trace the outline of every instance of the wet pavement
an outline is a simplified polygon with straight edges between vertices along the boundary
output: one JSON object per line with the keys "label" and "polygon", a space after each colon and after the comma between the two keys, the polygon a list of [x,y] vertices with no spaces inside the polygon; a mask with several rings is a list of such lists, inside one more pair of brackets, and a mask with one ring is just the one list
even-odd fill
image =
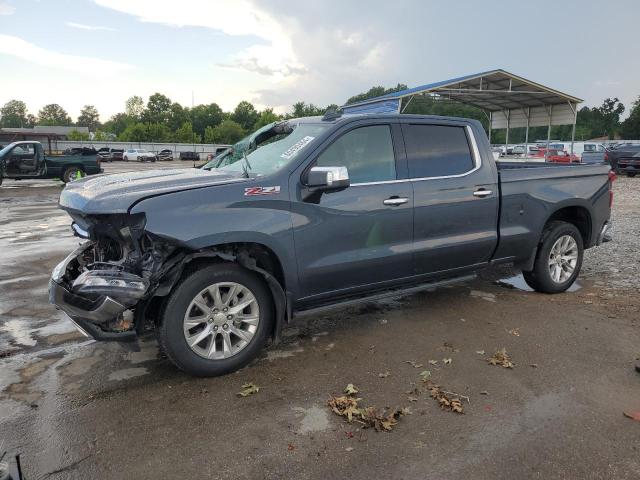
{"label": "wet pavement", "polygon": [[[55,207],[61,187],[54,182],[6,182],[0,189],[0,445],[19,453],[28,479],[143,478],[383,478],[432,479],[457,478],[640,478],[640,422],[624,417],[623,412],[640,410],[640,377],[632,368],[640,353],[640,302],[638,298],[638,268],[639,180],[622,178],[616,183],[615,242],[587,252],[579,290],[552,296],[529,292],[514,272],[505,272],[499,282],[494,273],[461,285],[299,320],[284,331],[284,343],[266,350],[259,359],[235,374],[205,380],[186,376],[160,356],[154,338],[145,338],[137,352],[114,344],[99,344],[79,335],[64,315],[47,303],[47,281],[52,268],[78,243],[69,230],[69,218]],[[412,415],[403,416],[391,432],[376,432],[336,416],[325,405],[330,394],[339,394],[348,383],[356,384],[365,405],[411,408]],[[469,397],[463,416],[442,410],[428,394],[411,395],[425,369],[442,388]],[[505,347],[515,365],[512,370],[487,364],[488,357]],[[258,393],[242,399],[236,395],[247,381],[261,387]],[[152,168],[149,164],[126,165],[115,163],[109,169]]]}

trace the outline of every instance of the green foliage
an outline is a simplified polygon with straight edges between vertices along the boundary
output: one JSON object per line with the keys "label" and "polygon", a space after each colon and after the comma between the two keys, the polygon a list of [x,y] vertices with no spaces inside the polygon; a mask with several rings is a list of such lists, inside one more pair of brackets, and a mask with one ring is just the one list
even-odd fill
{"label": "green foliage", "polygon": [[137,122],[134,118],[125,113],[117,113],[110,118],[104,125],[105,131],[113,134],[118,137],[125,131],[127,127]]}
{"label": "green foliage", "polygon": [[165,142],[169,142],[173,139],[173,135],[167,126],[163,124],[159,123],[155,123],[151,124],[147,124],[145,125],[147,133],[147,142],[157,142],[161,143]]}
{"label": "green foliage", "polygon": [[9,100],[0,110],[0,127],[17,128],[28,127],[29,120],[26,105],[23,101],[17,100]]}
{"label": "green foliage", "polygon": [[387,89],[381,86],[377,86],[370,88],[367,92],[361,93],[352,97],[347,100],[346,104],[351,104],[360,102],[368,99],[377,97],[391,93],[393,93],[407,89],[407,85],[398,83],[396,87],[387,88]]}
{"label": "green foliage", "polygon": [[259,115],[254,106],[250,103],[246,101],[241,101],[237,106],[231,116],[231,120],[232,120],[238,124],[247,131],[251,131],[254,130],[254,125],[258,119]]}
{"label": "green foliage", "polygon": [[212,103],[207,105],[198,105],[194,107],[188,112],[193,126],[193,130],[201,137],[205,135],[205,131],[207,127],[214,127],[222,122],[224,114],[221,108],[216,103]]}
{"label": "green foliage", "polygon": [[47,104],[39,111],[37,125],[55,126],[68,126],[72,124],[72,121],[67,112],[59,104]]}
{"label": "green foliage", "polygon": [[91,105],[85,105],[81,110],[80,114],[76,123],[77,126],[84,126],[88,127],[90,131],[95,131],[101,125],[100,123],[99,114],[95,106]]}
{"label": "green foliage", "polygon": [[125,114],[130,117],[138,120],[141,119],[145,109],[144,102],[143,98],[139,96],[132,96],[126,100],[125,105]]}
{"label": "green foliage", "polygon": [[246,132],[240,124],[232,120],[225,120],[215,127],[207,127],[205,130],[205,143],[234,144],[245,136],[246,136]]}
{"label": "green foliage", "polygon": [[146,123],[162,123],[167,125],[171,117],[172,110],[172,101],[166,96],[159,93],[155,93],[149,97],[146,108],[142,116]]}
{"label": "green foliage", "polygon": [[93,140],[96,141],[106,141],[110,140],[110,137],[108,133],[104,131],[100,130],[96,130],[94,134],[94,136]]}
{"label": "green foliage", "polygon": [[622,123],[621,128],[621,134],[622,138],[627,139],[640,139],[640,96],[638,99],[634,102],[632,107],[630,113],[629,117]]}
{"label": "green foliage", "polygon": [[140,122],[129,124],[120,135],[117,136],[120,141],[131,142],[143,142],[147,141],[148,135],[148,131],[146,125]]}
{"label": "green foliage", "polygon": [[193,130],[191,122],[184,122],[182,126],[176,131],[174,136],[175,140],[180,143],[200,143],[200,136],[196,133]]}
{"label": "green foliage", "polygon": [[274,113],[272,108],[268,108],[261,112],[254,126],[253,130],[257,130],[262,127],[269,124],[277,121],[281,119],[281,117]]}
{"label": "green foliage", "polygon": [[89,140],[89,133],[85,132],[81,132],[77,130],[71,130],[67,136],[68,139],[74,141],[82,141]]}
{"label": "green foliage", "polygon": [[304,102],[300,101],[295,103],[291,112],[287,114],[287,118],[297,118],[313,116],[318,116],[323,115],[326,109],[322,108],[310,103],[308,104]]}

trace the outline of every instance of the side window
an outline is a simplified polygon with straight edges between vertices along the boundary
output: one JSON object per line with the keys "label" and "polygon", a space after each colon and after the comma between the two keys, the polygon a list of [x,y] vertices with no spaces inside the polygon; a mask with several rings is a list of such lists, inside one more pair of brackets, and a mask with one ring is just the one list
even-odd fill
{"label": "side window", "polygon": [[410,178],[437,177],[462,174],[474,169],[474,163],[465,127],[435,125],[403,124],[403,130],[408,160],[409,174]]}
{"label": "side window", "polygon": [[348,170],[351,184],[392,180],[396,179],[395,159],[390,127],[386,125],[376,125],[357,128],[346,133],[330,145],[318,158],[316,162],[316,166],[345,166]]}

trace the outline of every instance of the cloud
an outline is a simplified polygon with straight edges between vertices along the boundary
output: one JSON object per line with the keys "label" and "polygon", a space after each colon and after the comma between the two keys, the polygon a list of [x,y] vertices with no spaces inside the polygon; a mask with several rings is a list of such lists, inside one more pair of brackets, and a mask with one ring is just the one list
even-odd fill
{"label": "cloud", "polygon": [[115,74],[135,68],[130,65],[118,62],[90,57],[72,55],[60,53],[39,47],[20,38],[8,35],[0,34],[0,54],[10,55],[32,63],[48,67],[62,69],[88,75],[97,76],[106,76]]}
{"label": "cloud", "polygon": [[104,26],[100,26],[88,25],[79,23],[71,22],[67,22],[64,24],[70,27],[84,30],[93,31],[117,31],[113,28]]}
{"label": "cloud", "polygon": [[0,16],[5,15],[7,16],[15,13],[15,7],[6,3],[0,3]]}

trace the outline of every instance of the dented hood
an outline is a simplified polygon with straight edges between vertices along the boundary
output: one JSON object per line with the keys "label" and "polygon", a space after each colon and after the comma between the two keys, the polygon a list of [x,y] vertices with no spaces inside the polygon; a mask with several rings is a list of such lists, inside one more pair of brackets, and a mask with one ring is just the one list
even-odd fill
{"label": "dented hood", "polygon": [[60,207],[66,210],[72,210],[88,214],[125,213],[136,202],[146,197],[164,194],[188,189],[219,185],[229,183],[247,181],[239,172],[224,172],[216,170],[206,170],[187,168],[144,171],[86,177],[80,180],[68,183],[61,194],[59,202]]}

